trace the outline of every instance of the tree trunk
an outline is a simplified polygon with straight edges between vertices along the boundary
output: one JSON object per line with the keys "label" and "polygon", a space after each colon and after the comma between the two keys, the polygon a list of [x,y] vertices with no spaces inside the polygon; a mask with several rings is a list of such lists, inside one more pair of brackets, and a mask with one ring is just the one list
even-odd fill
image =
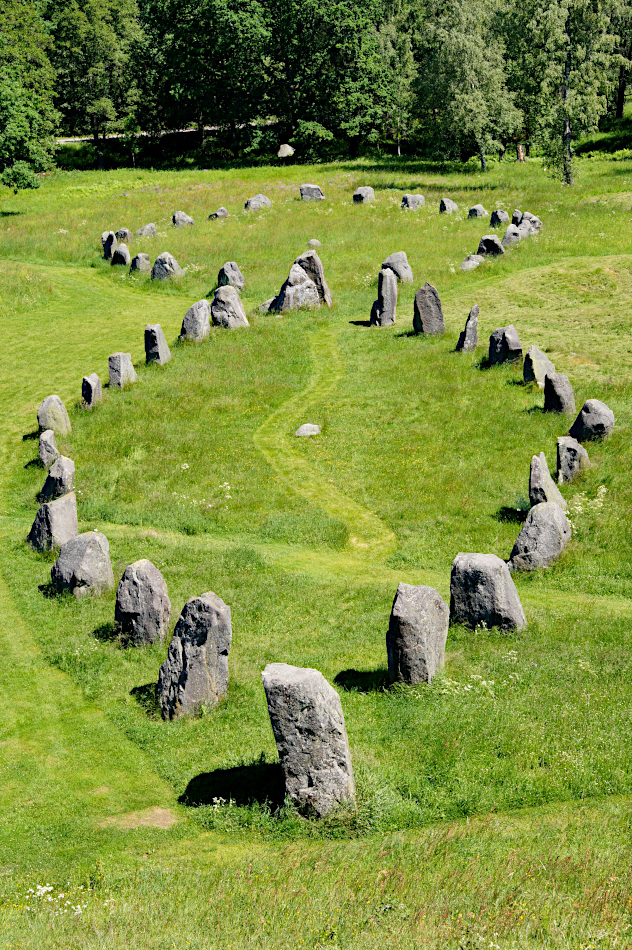
{"label": "tree trunk", "polygon": [[504,146],[499,147],[499,161],[503,161],[504,159],[506,150]]}
{"label": "tree trunk", "polygon": [[519,144],[516,147],[516,161],[520,163],[525,163],[525,153],[523,145]]}
{"label": "tree trunk", "polygon": [[483,148],[481,147],[479,151],[481,164],[481,171],[485,173],[487,169],[485,152]]}
{"label": "tree trunk", "polygon": [[349,138],[349,150],[351,158],[357,158],[359,153],[360,143],[360,136],[356,135]]}

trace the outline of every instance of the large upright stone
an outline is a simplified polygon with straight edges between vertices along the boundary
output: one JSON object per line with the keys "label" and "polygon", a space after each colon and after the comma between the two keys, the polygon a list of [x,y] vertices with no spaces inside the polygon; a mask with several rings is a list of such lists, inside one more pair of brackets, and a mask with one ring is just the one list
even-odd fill
{"label": "large upright stone", "polygon": [[197,714],[202,708],[215,706],[227,692],[229,679],[228,660],[232,639],[231,610],[214,592],[207,592],[198,597],[191,598],[185,605],[176,625],[166,659],[160,668],[157,695],[163,718],[171,720],[189,714]]}
{"label": "large upright stone", "polygon": [[438,292],[434,286],[427,282],[424,286],[417,291],[414,302],[413,328],[416,334],[431,335],[441,334],[445,332],[445,323],[441,303]]}
{"label": "large upright stone", "polygon": [[305,307],[317,307],[320,303],[320,297],[317,286],[300,265],[293,263],[288,277],[282,287],[273,307],[280,312],[298,309]]}
{"label": "large upright stone", "polygon": [[372,325],[381,326],[388,326],[396,323],[396,312],[398,292],[397,278],[393,270],[384,268],[378,274],[378,297],[372,307],[370,321]]}
{"label": "large upright stone", "polygon": [[303,813],[319,817],[327,814],[342,802],[355,800],[355,786],[345,722],[339,695],[318,670],[274,663],[266,666],[262,674],[272,728],[285,781],[286,793]]}
{"label": "large upright stone", "polygon": [[547,567],[559,558],[571,537],[571,527],[562,508],[554,502],[543,502],[532,507],[512,549],[509,564],[510,570],[528,571]]}
{"label": "large upright stone", "polygon": [[63,456],[59,456],[51,466],[48,472],[44,485],[40,494],[40,500],[45,501],[58,498],[63,495],[72,491],[74,484],[75,466],[72,460]]}
{"label": "large upright stone", "polygon": [[614,413],[606,404],[599,400],[589,399],[584,404],[570,430],[569,434],[579,442],[588,441],[605,438],[610,435],[615,423]]}
{"label": "large upright stone", "polygon": [[476,349],[478,342],[478,327],[479,305],[474,305],[471,309],[464,328],[459,337],[456,347],[456,351],[461,352],[472,351]]}
{"label": "large upright stone", "polygon": [[468,218],[480,218],[488,216],[489,214],[482,204],[477,204],[470,208],[468,214]]}
{"label": "large upright stone", "polygon": [[519,242],[522,238],[522,234],[517,226],[510,224],[507,228],[503,237],[502,242],[503,247],[507,248]]}
{"label": "large upright stone", "polygon": [[151,261],[149,255],[145,253],[137,253],[131,261],[130,269],[130,273],[150,273],[152,269]]}
{"label": "large upright stone", "polygon": [[481,237],[477,253],[478,255],[487,256],[496,256],[503,255],[505,252],[504,246],[496,234],[486,235]]}
{"label": "large upright stone", "polygon": [[210,332],[211,306],[207,299],[202,299],[193,304],[188,310],[184,316],[179,339],[200,342],[206,338]]}
{"label": "large upright stone", "polygon": [[137,376],[131,360],[131,354],[119,352],[110,355],[108,360],[109,372],[109,385],[111,389],[123,389],[127,386],[137,381]]}
{"label": "large upright stone", "polygon": [[156,227],[155,223],[149,223],[139,228],[135,233],[135,235],[141,237],[156,238]]}
{"label": "large upright stone", "polygon": [[151,279],[156,280],[175,279],[183,276],[184,272],[174,257],[168,252],[164,252],[156,258],[151,271]]}
{"label": "large upright stone", "polygon": [[510,222],[509,214],[505,211],[501,209],[497,209],[492,212],[490,220],[491,227],[498,227],[502,225]]}
{"label": "large upright stone", "polygon": [[311,249],[297,257],[294,263],[302,268],[315,285],[317,289],[320,302],[324,303],[328,306],[332,306],[332,296],[325,277],[323,264],[315,249]]}
{"label": "large upright stone", "polygon": [[454,213],[458,210],[458,206],[452,199],[446,198],[442,198],[440,201],[439,212],[441,213],[450,214]]}
{"label": "large upright stone", "polygon": [[182,211],[175,211],[172,218],[173,226],[178,228],[181,227],[190,226],[194,224],[194,219],[184,212]]}
{"label": "large upright stone", "polygon": [[529,498],[531,507],[544,502],[553,502],[560,506],[563,510],[567,510],[567,504],[550,474],[547,461],[543,451],[538,455],[534,455],[531,461],[529,483]]}
{"label": "large upright stone", "polygon": [[104,231],[102,234],[101,239],[103,251],[103,258],[106,260],[111,260],[113,254],[117,246],[117,241],[114,232],[110,231]]}
{"label": "large upright stone", "polygon": [[430,683],[435,673],[442,670],[449,625],[450,613],[448,606],[435,589],[427,586],[415,586],[400,582],[393,603],[386,637],[389,677],[393,681],[414,685],[423,682]]}
{"label": "large upright stone", "polygon": [[555,372],[554,366],[552,371],[546,370],[544,385],[544,412],[573,413],[575,410],[575,401],[573,389],[569,379],[565,374]]}
{"label": "large upright stone", "polygon": [[452,564],[450,590],[450,622],[463,624],[473,629],[484,624],[489,628],[498,627],[506,630],[515,629],[519,630],[526,626],[526,618],[513,580],[506,563],[495,554],[459,553]]}
{"label": "large upright stone", "polygon": [[373,187],[369,186],[359,186],[353,194],[353,199],[354,203],[369,203],[375,201],[375,193]]}
{"label": "large upright stone", "polygon": [[131,262],[131,257],[129,249],[126,244],[122,243],[117,246],[117,247],[112,255],[111,261],[111,265],[116,266],[125,266],[129,267]]}
{"label": "large upright stone", "polygon": [[133,563],[126,568],[118,587],[115,608],[115,620],[121,630],[123,641],[138,646],[164,640],[169,625],[171,605],[165,580],[161,572],[148,559],[142,559]]}
{"label": "large upright stone", "polygon": [[412,195],[414,194],[405,194],[402,199],[401,208],[407,210],[416,211],[425,206],[425,197],[420,194]]}
{"label": "large upright stone", "polygon": [[488,359],[490,365],[497,365],[506,362],[512,362],[518,360],[522,357],[522,348],[518,334],[514,325],[511,324],[497,329],[490,335]]}
{"label": "large upright stone", "polygon": [[233,261],[229,261],[224,263],[218,273],[218,277],[217,282],[218,286],[232,286],[241,291],[244,289],[245,283],[244,277],[237,263]]}
{"label": "large upright stone", "polygon": [[300,193],[302,201],[317,201],[324,200],[325,196],[319,185],[307,183],[300,186]]}
{"label": "large upright stone", "polygon": [[75,492],[70,492],[60,497],[43,504],[38,511],[28,536],[27,541],[37,550],[42,552],[62,547],[65,543],[78,535],[78,523],[76,497]]}
{"label": "large upright stone", "polygon": [[555,367],[551,360],[537,346],[532,345],[528,350],[525,356],[523,366],[523,382],[528,383],[535,382],[541,390],[545,385],[545,375],[555,373]]}
{"label": "large upright stone", "polygon": [[37,418],[39,431],[53,430],[56,435],[62,436],[69,435],[71,431],[71,426],[67,411],[64,404],[58,395],[54,394],[45,398],[37,409]]}
{"label": "large upright stone", "polygon": [[60,455],[59,451],[56,444],[55,434],[53,430],[48,429],[41,433],[39,437],[38,450],[38,455],[41,465],[47,470],[52,464]]}
{"label": "large upright stone", "polygon": [[512,225],[516,226],[516,227],[520,225],[522,218],[522,213],[519,209],[515,209],[512,216]]}
{"label": "large upright stone", "polygon": [[589,463],[589,457],[587,451],[577,440],[570,436],[557,437],[557,478],[558,484],[568,483],[573,481]]}
{"label": "large upright stone", "polygon": [[154,362],[162,366],[171,360],[171,352],[160,324],[148,324],[145,329],[144,338],[146,361],[147,364]]}
{"label": "large upright stone", "polygon": [[239,294],[234,286],[221,286],[216,291],[211,306],[211,317],[214,325],[231,329],[239,327],[248,327],[249,323]]}
{"label": "large upright stone", "polygon": [[102,401],[102,383],[100,378],[96,372],[82,378],[82,404],[85,409],[92,409],[94,406]]}
{"label": "large upright stone", "polygon": [[100,532],[93,531],[83,533],[68,541],[62,546],[59,556],[51,569],[51,579],[54,588],[60,592],[70,591],[78,600],[90,595],[96,595],[113,588],[114,580],[107,538]]}
{"label": "large upright stone", "polygon": [[265,194],[258,194],[253,197],[248,199],[245,203],[245,211],[257,211],[263,208],[271,207],[271,201]]}
{"label": "large upright stone", "polygon": [[406,252],[400,251],[391,254],[382,262],[382,268],[388,268],[392,270],[400,281],[404,283],[413,283],[413,273],[407,258]]}

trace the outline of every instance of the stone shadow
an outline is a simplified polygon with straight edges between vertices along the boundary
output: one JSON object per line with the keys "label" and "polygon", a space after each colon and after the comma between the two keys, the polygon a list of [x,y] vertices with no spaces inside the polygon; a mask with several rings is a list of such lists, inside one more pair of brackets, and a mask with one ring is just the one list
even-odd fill
{"label": "stone shadow", "polygon": [[349,321],[350,325],[366,327],[370,327],[371,326],[371,322],[367,319],[368,320],[351,320]]}
{"label": "stone shadow", "polygon": [[521,524],[525,522],[530,511],[508,506],[501,506],[496,513],[495,516],[498,521],[506,523],[517,523]]}
{"label": "stone shadow", "polygon": [[390,684],[387,670],[383,669],[368,671],[360,671],[352,668],[339,672],[334,679],[334,684],[347,691],[353,691],[366,693],[386,690]]}
{"label": "stone shadow", "polygon": [[268,805],[273,811],[282,807],[285,797],[285,785],[280,763],[266,763],[263,758],[250,764],[199,774],[190,780],[184,792],[178,799],[179,803],[192,807],[196,807],[213,804],[215,800],[231,801],[240,806],[255,804]]}
{"label": "stone shadow", "polygon": [[[158,703],[157,694],[157,682],[153,682],[132,688],[129,695],[134,699],[149,718],[156,719],[161,718],[160,708]],[[103,627],[111,626],[107,624]]]}
{"label": "stone shadow", "polygon": [[23,441],[39,439],[40,434],[39,429],[33,431],[22,436]]}
{"label": "stone shadow", "polygon": [[113,621],[104,623],[94,630],[92,635],[98,640],[102,642],[112,642],[118,640],[120,633],[119,628],[116,622]]}

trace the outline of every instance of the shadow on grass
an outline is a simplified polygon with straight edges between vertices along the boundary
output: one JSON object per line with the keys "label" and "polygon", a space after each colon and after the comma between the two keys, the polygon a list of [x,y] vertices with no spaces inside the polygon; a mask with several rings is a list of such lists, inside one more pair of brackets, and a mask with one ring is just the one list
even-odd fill
{"label": "shadow on grass", "polygon": [[38,589],[46,599],[55,599],[61,595],[52,583],[53,582],[49,582],[44,584],[38,585]]}
{"label": "shadow on grass", "polygon": [[28,462],[24,465],[24,469],[29,469],[34,467],[35,468],[44,469],[44,466],[41,460],[38,457],[37,459],[33,459]]}
{"label": "shadow on grass", "polygon": [[544,406],[533,406],[523,410],[524,413],[529,414],[544,414]]}
{"label": "shadow on grass", "polygon": [[530,511],[507,506],[501,506],[496,513],[495,516],[498,521],[505,523],[517,523],[521,524],[525,522],[529,512]]}
{"label": "shadow on grass", "polygon": [[178,801],[182,804],[193,807],[213,804],[215,800],[233,801],[237,806],[245,806],[257,803],[267,804],[273,811],[283,806],[285,794],[285,786],[281,766],[277,763],[266,763],[263,759],[253,763],[226,769],[217,769],[211,772],[202,773],[192,778]]}
{"label": "shadow on grass", "polygon": [[17,216],[25,213],[21,211],[0,211],[0,217],[8,217]]}
{"label": "shadow on grass", "polygon": [[367,319],[368,320],[351,320],[349,321],[350,325],[366,327],[370,327],[371,326],[371,322]]}
{"label": "shadow on grass", "polygon": [[23,435],[22,439],[25,441],[39,439],[40,434],[39,429],[34,431]]}
{"label": "shadow on grass", "polygon": [[[157,682],[153,682],[132,688],[130,694],[149,718],[156,719],[161,718],[160,709],[157,697]],[[109,626],[108,624],[103,626]]]}
{"label": "shadow on grass", "polygon": [[359,671],[353,668],[339,672],[334,679],[335,684],[345,690],[366,693],[385,690],[390,684],[387,670]]}
{"label": "shadow on grass", "polygon": [[93,636],[98,640],[102,642],[113,642],[119,639],[120,633],[118,625],[116,622],[112,621],[103,624],[93,631]]}

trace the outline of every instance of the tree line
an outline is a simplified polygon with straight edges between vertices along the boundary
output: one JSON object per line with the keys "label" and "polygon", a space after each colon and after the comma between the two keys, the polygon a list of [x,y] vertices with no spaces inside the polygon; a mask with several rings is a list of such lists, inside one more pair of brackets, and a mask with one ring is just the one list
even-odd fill
{"label": "tree line", "polygon": [[539,151],[567,183],[573,182],[573,142],[578,136],[594,131],[603,115],[622,116],[632,60],[632,0],[112,0],[110,5],[94,0],[6,0],[0,34],[0,169],[4,183],[20,187],[54,161],[55,135],[91,135],[98,155],[107,133],[118,132],[128,144],[132,160],[142,132],[156,138],[166,130],[194,127],[202,150],[210,139],[217,154],[227,158],[270,153],[283,141],[292,144],[301,158],[312,159],[379,150],[463,160],[477,154],[484,170],[488,156],[519,144]]}

